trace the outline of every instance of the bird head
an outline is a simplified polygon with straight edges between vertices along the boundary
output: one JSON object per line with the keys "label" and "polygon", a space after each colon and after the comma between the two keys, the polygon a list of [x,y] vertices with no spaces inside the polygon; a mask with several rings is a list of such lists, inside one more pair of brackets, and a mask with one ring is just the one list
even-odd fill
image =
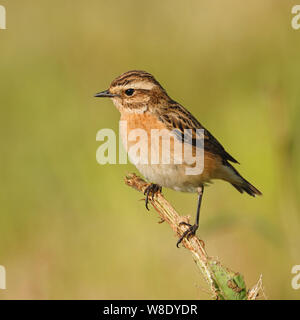
{"label": "bird head", "polygon": [[162,101],[170,99],[164,89],[154,77],[153,75],[144,71],[134,70],[122,74],[112,81],[111,86],[107,90],[97,93],[94,97],[107,97],[112,99],[116,107],[121,111],[142,112],[146,111],[149,106],[159,105]]}

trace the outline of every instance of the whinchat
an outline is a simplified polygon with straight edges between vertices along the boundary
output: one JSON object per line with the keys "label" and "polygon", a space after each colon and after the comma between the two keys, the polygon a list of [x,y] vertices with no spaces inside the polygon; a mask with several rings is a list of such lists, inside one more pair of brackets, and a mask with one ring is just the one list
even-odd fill
{"label": "whinchat", "polygon": [[[184,223],[190,227],[177,242],[177,247],[184,238],[195,234],[199,224],[200,209],[204,188],[212,179],[221,179],[228,182],[241,193],[245,192],[252,196],[261,195],[261,192],[240,175],[231,163],[239,162],[229,154],[215,137],[199,123],[191,113],[181,105],[169,97],[166,91],[152,75],[144,71],[133,70],[125,73],[116,78],[107,90],[97,93],[94,97],[106,97],[111,98],[114,104],[121,114],[121,120],[127,123],[126,133],[120,132],[126,151],[134,143],[128,140],[128,136],[132,130],[141,129],[145,131],[148,136],[146,140],[149,160],[147,163],[135,163],[137,168],[150,183],[145,191],[146,199],[146,208],[148,209],[149,196],[153,196],[165,187],[178,191],[199,193],[195,225]],[[158,154],[161,158],[162,150],[162,143],[151,149],[151,134],[152,130],[160,130],[162,140],[170,139],[170,154],[176,158],[176,150],[184,150],[184,144],[189,144],[195,156],[198,147],[203,150],[203,168],[199,174],[187,174],[186,169],[194,166],[186,158],[180,163],[173,160],[168,163],[151,163],[151,152]],[[203,143],[197,143],[199,139],[198,130],[203,130]],[[191,139],[185,139],[186,130],[191,133]]]}

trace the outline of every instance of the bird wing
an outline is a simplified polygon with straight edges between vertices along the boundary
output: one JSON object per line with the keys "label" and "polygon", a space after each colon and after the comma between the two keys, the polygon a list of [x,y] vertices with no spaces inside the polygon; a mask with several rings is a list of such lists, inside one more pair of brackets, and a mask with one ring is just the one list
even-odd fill
{"label": "bird wing", "polygon": [[[197,134],[196,129],[204,129],[204,150],[213,154],[219,155],[224,162],[229,161],[236,163],[240,163],[230,155],[230,154],[226,152],[224,148],[218,140],[205,128],[201,125],[198,121],[191,113],[178,103],[174,102],[174,103],[164,108],[160,108],[156,110],[156,114],[159,120],[163,122],[169,130],[174,130],[176,136],[179,140],[190,143],[195,147],[200,145],[197,142],[197,137],[199,137]],[[192,129],[192,135],[190,138],[186,138],[186,133],[184,136],[184,129]]]}

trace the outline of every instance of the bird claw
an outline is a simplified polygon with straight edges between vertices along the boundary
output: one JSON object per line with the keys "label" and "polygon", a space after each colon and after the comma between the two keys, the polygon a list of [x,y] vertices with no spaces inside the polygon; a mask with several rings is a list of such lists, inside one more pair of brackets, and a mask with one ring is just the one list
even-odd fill
{"label": "bird claw", "polygon": [[162,187],[156,184],[149,184],[145,190],[144,191],[144,195],[146,195],[145,202],[145,206],[148,211],[149,211],[148,205],[149,201],[150,194],[151,194],[151,198],[153,201],[155,194],[162,191]]}
{"label": "bird claw", "polygon": [[195,235],[197,230],[199,226],[196,224],[192,225],[188,223],[184,222],[180,222],[179,225],[185,225],[189,227],[183,234],[177,242],[176,246],[179,248],[179,244],[183,241],[184,238],[189,239],[190,237]]}

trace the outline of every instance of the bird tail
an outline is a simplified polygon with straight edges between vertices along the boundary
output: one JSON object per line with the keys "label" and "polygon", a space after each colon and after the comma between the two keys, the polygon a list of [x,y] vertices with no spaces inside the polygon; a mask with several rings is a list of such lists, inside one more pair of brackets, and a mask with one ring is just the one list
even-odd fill
{"label": "bird tail", "polygon": [[257,195],[262,195],[262,193],[250,183],[247,180],[243,179],[244,181],[245,182],[241,185],[239,185],[232,183],[232,186],[236,188],[240,193],[246,192],[247,193],[251,196],[255,197]]}
{"label": "bird tail", "polygon": [[226,165],[230,166],[229,167],[235,174],[239,179],[233,179],[236,181],[230,181],[230,182],[234,188],[235,188],[241,193],[245,192],[254,197],[257,195],[262,195],[262,193],[249,182],[240,175],[240,174],[231,164],[227,163]]}

